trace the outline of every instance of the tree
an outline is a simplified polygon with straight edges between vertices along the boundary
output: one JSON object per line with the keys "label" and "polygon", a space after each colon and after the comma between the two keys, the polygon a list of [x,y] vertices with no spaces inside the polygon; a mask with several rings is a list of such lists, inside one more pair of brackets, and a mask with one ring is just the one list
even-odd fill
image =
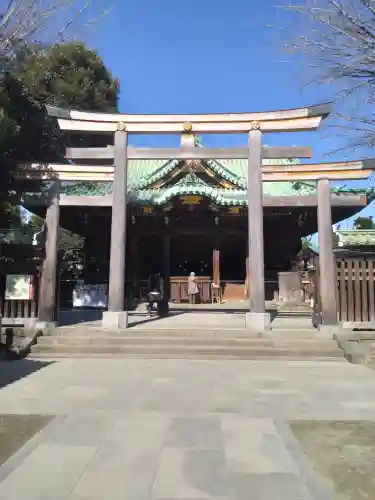
{"label": "tree", "polygon": [[[20,163],[33,161],[41,163],[46,162],[61,162],[65,155],[65,141],[54,120],[49,118],[45,112],[45,104],[103,111],[116,111],[119,85],[96,53],[88,49],[81,43],[57,44],[41,51],[38,47],[22,47],[9,61],[8,70],[0,81],[0,160],[1,164],[0,175],[0,227],[7,226],[11,218],[12,206],[19,204],[25,191],[40,192],[41,185],[39,180],[24,180],[21,175]],[[93,142],[96,146],[104,138],[77,138],[77,141]]]}
{"label": "tree", "polygon": [[363,230],[369,230],[374,229],[374,223],[372,217],[359,217],[355,220],[353,225],[354,229]]}
{"label": "tree", "polygon": [[[57,44],[41,51],[39,47],[21,47],[10,62],[8,71],[0,82],[0,160],[2,167],[0,171],[0,199],[4,201],[0,207],[0,228],[6,228],[15,220],[14,226],[19,227],[19,213],[14,207],[21,203],[25,191],[39,193],[44,185],[38,180],[24,179],[18,174],[23,173],[19,163],[34,161],[40,163],[58,161],[63,161],[65,154],[65,141],[54,120],[49,118],[45,112],[45,105],[49,104],[64,107],[116,112],[119,88],[119,83],[112,76],[96,53],[88,49],[81,43]],[[61,229],[59,246],[62,271],[77,276],[83,267],[82,251],[83,237]],[[33,215],[29,223],[21,225],[21,229],[29,234],[42,230],[43,220]],[[103,138],[86,136],[77,139],[81,142],[98,146]],[[46,166],[47,182],[49,172]]]}
{"label": "tree", "polygon": [[65,107],[71,107],[83,110],[90,110],[112,112],[116,112],[119,87],[119,83],[112,75],[96,52],[88,49],[83,43],[77,42],[58,44],[44,50],[38,50],[40,46],[27,47],[18,52],[12,66],[12,75],[20,81],[27,90],[30,97],[43,105],[48,104]]}
{"label": "tree", "polygon": [[[82,252],[84,244],[84,238],[81,236],[64,229],[60,229],[59,242],[60,266],[60,270],[61,274],[65,274],[71,277],[78,278],[82,271],[84,266],[84,258]],[[37,233],[42,233],[44,225],[44,220],[36,215],[32,215],[27,222],[23,223],[20,228],[23,234],[29,236],[30,242]]]}
{"label": "tree", "polygon": [[305,252],[309,251],[310,249],[310,242],[311,238],[309,239],[304,237],[304,238],[301,239],[301,243],[302,251]]}
{"label": "tree", "polygon": [[375,0],[304,0],[298,3],[292,0],[290,4],[284,7],[288,12],[298,17],[292,25],[302,32],[295,36],[295,30],[282,29],[287,39],[284,44],[284,48],[300,57],[301,64],[307,64],[310,71],[306,71],[308,83],[333,84],[336,102],[339,106],[338,122],[333,124],[348,142],[349,147],[375,146],[375,117],[373,109],[375,90]]}
{"label": "tree", "polygon": [[0,59],[8,58],[20,46],[42,40],[46,43],[66,42],[73,32],[75,34],[83,28],[93,24],[104,15],[108,14],[114,6],[110,5],[103,11],[95,8],[99,2],[94,2],[92,0],[4,0],[0,8]]}

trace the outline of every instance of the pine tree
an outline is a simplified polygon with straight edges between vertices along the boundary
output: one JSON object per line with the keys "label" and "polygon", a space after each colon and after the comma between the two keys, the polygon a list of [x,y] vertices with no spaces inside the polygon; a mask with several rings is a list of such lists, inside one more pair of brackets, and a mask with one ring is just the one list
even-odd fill
{"label": "pine tree", "polygon": [[[57,128],[55,121],[47,116],[45,110],[46,104],[78,109],[104,111],[116,111],[119,88],[119,83],[112,76],[99,56],[81,43],[69,43],[45,47],[40,46],[24,47],[6,62],[6,71],[0,76],[0,160],[1,164],[0,175],[0,227],[7,227],[12,219],[12,206],[19,205],[25,192],[39,192],[41,188],[40,181],[23,180],[21,163],[26,162],[61,162],[65,154],[65,139]],[[76,137],[77,142],[84,142],[99,146],[103,137]]]}

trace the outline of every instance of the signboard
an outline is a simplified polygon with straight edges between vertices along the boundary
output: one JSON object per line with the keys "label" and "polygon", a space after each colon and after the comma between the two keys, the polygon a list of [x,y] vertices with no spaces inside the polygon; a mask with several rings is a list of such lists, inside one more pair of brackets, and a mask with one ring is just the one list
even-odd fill
{"label": "signboard", "polygon": [[10,274],[6,276],[5,300],[34,300],[34,281],[32,275],[18,275]]}
{"label": "signboard", "polygon": [[73,307],[84,307],[103,308],[107,307],[108,300],[107,285],[78,285],[74,288],[73,293]]}

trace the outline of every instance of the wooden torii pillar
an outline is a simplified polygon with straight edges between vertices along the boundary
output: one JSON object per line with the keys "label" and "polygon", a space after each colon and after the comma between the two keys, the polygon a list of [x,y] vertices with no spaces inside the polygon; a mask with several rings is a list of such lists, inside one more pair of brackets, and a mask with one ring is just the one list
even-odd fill
{"label": "wooden torii pillar", "polygon": [[128,327],[128,314],[125,305],[125,275],[126,241],[127,205],[127,157],[128,135],[125,124],[120,122],[115,133],[114,146],[114,167],[113,198],[111,228],[110,263],[108,295],[108,310],[103,312],[102,327],[110,329],[123,329]]}
{"label": "wooden torii pillar", "polygon": [[59,205],[60,189],[60,181],[57,179],[52,181],[47,194],[47,206],[44,229],[45,253],[39,281],[38,306],[38,320],[36,324],[36,329],[45,332],[53,331],[56,325],[56,306],[58,261],[59,229],[60,209]]}
{"label": "wooden torii pillar", "polygon": [[330,185],[328,177],[317,180],[317,209],[318,231],[319,249],[320,247],[319,260],[319,280],[320,300],[322,309],[321,312],[321,320],[320,329],[330,328],[337,325],[338,321],[337,316],[337,298],[336,267],[333,249],[333,244],[332,215],[330,197]]}
{"label": "wooden torii pillar", "polygon": [[248,136],[248,145],[249,149],[248,160],[248,257],[248,288],[249,310],[246,314],[246,325],[251,325],[252,329],[257,330],[269,330],[271,321],[270,315],[265,309],[264,254],[263,208],[262,169],[262,133],[258,121],[251,122],[251,129]]}

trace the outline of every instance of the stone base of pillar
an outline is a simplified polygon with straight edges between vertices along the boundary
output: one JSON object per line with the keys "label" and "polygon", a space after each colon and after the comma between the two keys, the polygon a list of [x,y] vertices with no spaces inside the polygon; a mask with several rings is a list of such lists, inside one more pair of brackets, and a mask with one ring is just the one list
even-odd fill
{"label": "stone base of pillar", "polygon": [[320,324],[318,328],[320,334],[325,336],[327,337],[334,338],[334,335],[337,334],[340,329],[340,326],[336,324],[337,325],[324,325]]}
{"label": "stone base of pillar", "polygon": [[43,321],[37,320],[35,323],[35,327],[34,327],[36,332],[42,332],[43,336],[49,336],[53,335],[56,329],[57,325],[57,323],[53,321]]}
{"label": "stone base of pillar", "polygon": [[117,312],[111,311],[104,311],[102,319],[102,327],[105,329],[126,329],[128,326],[128,311],[121,311]]}
{"label": "stone base of pillar", "polygon": [[249,312],[245,314],[245,329],[250,330],[266,331],[271,329],[271,318],[269,313],[255,313]]}

